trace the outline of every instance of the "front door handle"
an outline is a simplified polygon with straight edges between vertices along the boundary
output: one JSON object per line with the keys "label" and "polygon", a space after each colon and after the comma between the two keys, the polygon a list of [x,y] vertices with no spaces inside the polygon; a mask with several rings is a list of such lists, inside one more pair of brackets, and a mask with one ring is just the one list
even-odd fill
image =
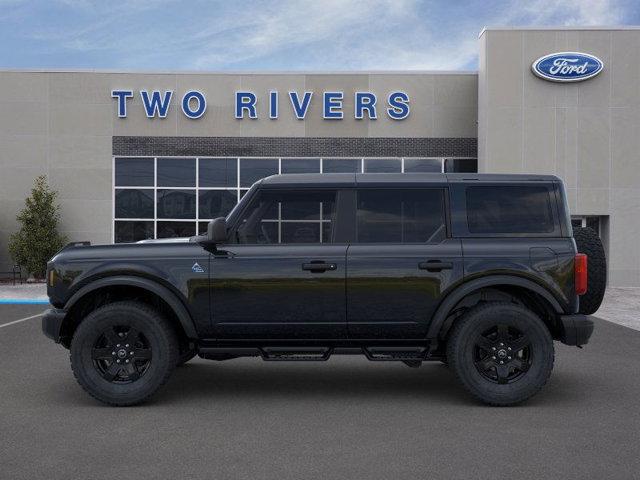
{"label": "front door handle", "polygon": [[309,271],[313,273],[320,273],[324,272],[328,270],[336,270],[338,266],[334,263],[326,263],[322,261],[313,261],[309,263],[302,263],[302,270]]}
{"label": "front door handle", "polygon": [[453,262],[446,262],[435,260],[430,260],[426,262],[420,262],[417,267],[422,270],[426,270],[430,272],[438,272],[447,269],[453,269]]}

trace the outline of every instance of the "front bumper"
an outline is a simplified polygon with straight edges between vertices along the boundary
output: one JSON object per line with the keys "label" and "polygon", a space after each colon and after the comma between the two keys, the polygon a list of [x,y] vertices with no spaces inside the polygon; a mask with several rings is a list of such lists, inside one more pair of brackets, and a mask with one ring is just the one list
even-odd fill
{"label": "front bumper", "polygon": [[564,344],[572,346],[579,346],[587,344],[591,336],[594,329],[594,323],[588,316],[579,314],[569,315],[560,316],[560,318],[562,329],[560,340]]}
{"label": "front bumper", "polygon": [[58,343],[60,343],[60,336],[63,323],[67,313],[64,309],[48,309],[44,314],[42,318],[42,330],[44,335]]}

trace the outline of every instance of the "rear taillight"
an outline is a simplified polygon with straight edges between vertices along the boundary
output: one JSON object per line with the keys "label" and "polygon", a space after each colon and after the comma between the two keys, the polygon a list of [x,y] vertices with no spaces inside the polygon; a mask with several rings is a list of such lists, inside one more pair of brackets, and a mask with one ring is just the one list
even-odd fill
{"label": "rear taillight", "polygon": [[586,293],[588,284],[587,263],[587,255],[585,254],[579,253],[575,255],[574,265],[575,279],[575,293],[578,295],[582,295]]}

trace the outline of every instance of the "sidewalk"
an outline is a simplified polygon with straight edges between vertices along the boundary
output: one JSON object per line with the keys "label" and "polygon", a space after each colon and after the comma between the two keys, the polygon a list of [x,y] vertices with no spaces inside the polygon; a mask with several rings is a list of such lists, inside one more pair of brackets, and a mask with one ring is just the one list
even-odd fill
{"label": "sidewalk", "polygon": [[[614,287],[609,287],[607,291],[602,305],[595,316],[611,322],[626,326],[640,331],[640,288]],[[0,286],[0,304],[15,303],[48,304],[48,299],[46,295],[46,284],[23,284],[14,286],[10,285],[4,285]]]}
{"label": "sidewalk", "polygon": [[640,330],[640,288],[634,287],[609,287],[606,291],[604,300],[600,308],[594,315],[605,320],[632,328],[636,330]]}
{"label": "sidewalk", "polygon": [[38,283],[36,284],[3,285],[0,285],[0,304],[48,304],[48,298],[46,294],[46,284],[42,283]]}

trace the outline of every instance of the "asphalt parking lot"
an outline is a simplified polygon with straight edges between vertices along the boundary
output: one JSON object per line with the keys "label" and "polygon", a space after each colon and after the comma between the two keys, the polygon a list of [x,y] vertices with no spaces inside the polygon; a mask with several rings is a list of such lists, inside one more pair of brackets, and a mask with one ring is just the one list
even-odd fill
{"label": "asphalt parking lot", "polygon": [[[427,364],[416,370],[397,363],[373,363],[357,357],[336,357],[324,363],[267,363],[257,359],[211,362],[197,359],[178,369],[168,384],[149,404],[128,408],[110,408],[97,403],[80,389],[70,371],[67,352],[41,335],[39,317],[0,328],[0,478],[15,479],[189,478],[230,479],[278,478],[359,479],[437,478],[448,479],[513,478],[524,479],[628,479],[640,477],[640,332],[598,319],[592,342],[582,350],[557,344],[556,368],[545,390],[522,407],[489,408],[472,401],[443,364]],[[0,305],[0,325],[38,313],[44,306]]]}

